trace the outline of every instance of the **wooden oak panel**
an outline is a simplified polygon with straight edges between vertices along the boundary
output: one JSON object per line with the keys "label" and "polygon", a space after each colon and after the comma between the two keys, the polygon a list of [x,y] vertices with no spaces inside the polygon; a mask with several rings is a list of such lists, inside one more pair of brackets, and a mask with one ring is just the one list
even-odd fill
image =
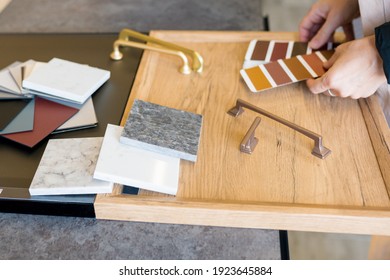
{"label": "wooden oak panel", "polygon": [[[120,195],[99,195],[95,201],[96,218],[154,221],[159,222],[182,223],[286,229],[367,233],[390,234],[389,227],[390,200],[382,170],[380,164],[389,162],[389,154],[375,148],[377,140],[371,137],[365,119],[372,112],[362,105],[368,113],[364,115],[358,101],[311,94],[303,83],[276,88],[257,94],[251,93],[238,74],[250,39],[296,39],[295,33],[234,32],[210,32],[154,31],[150,35],[197,50],[205,60],[204,73],[183,75],[178,72],[179,61],[163,54],[145,51],[138,72],[122,122],[123,125],[135,98],[204,115],[204,120],[197,163],[181,161],[179,188],[177,197],[163,197],[156,193],[142,193],[135,197]],[[322,135],[325,146],[333,151],[324,161],[310,154],[314,141],[263,116],[256,133],[260,142],[251,156],[239,152],[239,145],[257,114],[248,111],[235,119],[226,113],[234,104],[238,97],[266,110]],[[385,221],[386,225],[372,226],[379,221]],[[372,107],[377,108],[377,102],[370,100]],[[376,151],[384,158],[378,162]],[[369,230],[363,225],[371,220]],[[274,206],[278,211],[267,212]],[[166,211],[168,217],[158,216]],[[286,215],[290,211],[295,212],[292,216]],[[236,217],[233,222],[228,216]],[[202,218],[195,214],[200,211]],[[289,217],[295,220],[287,222]]]}

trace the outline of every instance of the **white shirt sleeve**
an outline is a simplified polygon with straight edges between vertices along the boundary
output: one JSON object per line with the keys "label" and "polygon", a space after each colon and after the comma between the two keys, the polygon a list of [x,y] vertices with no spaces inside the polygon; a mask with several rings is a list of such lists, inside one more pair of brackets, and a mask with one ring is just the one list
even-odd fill
{"label": "white shirt sleeve", "polygon": [[[390,21],[390,0],[359,0],[360,11],[362,22],[363,32],[365,36],[373,35],[375,27]],[[386,82],[377,90],[377,94],[384,113],[390,128],[390,86]]]}
{"label": "white shirt sleeve", "polygon": [[390,21],[390,0],[359,0],[360,12],[362,20],[363,30],[364,35],[366,36],[374,34],[374,28],[386,22]]}

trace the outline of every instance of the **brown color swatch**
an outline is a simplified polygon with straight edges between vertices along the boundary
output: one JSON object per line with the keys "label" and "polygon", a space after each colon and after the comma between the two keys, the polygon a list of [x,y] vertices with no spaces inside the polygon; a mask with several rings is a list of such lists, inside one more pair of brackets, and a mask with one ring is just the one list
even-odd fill
{"label": "brown color swatch", "polygon": [[268,49],[270,42],[268,41],[257,41],[253,51],[251,59],[254,60],[265,60],[265,59]]}
{"label": "brown color swatch", "polygon": [[329,42],[331,43],[327,43],[323,45],[323,46],[318,49],[314,50],[316,51],[319,51],[330,50],[334,49],[340,45],[340,43]]}
{"label": "brown color swatch", "polygon": [[264,66],[270,75],[277,85],[281,85],[286,84],[292,82],[292,81],[280,65],[279,63],[275,62],[276,63],[272,63],[264,64]]}
{"label": "brown color swatch", "polygon": [[294,42],[293,48],[292,50],[291,57],[293,57],[299,55],[305,54],[307,53],[308,43],[302,42]]}
{"label": "brown color swatch", "polygon": [[282,60],[283,61],[295,77],[298,81],[310,78],[311,77],[313,77],[311,75],[302,64],[298,59],[297,57],[292,57],[294,58]]}
{"label": "brown color swatch", "polygon": [[323,50],[325,51],[321,51],[321,54],[328,60],[331,58],[334,53],[334,50]]}
{"label": "brown color swatch", "polygon": [[279,59],[283,59],[286,58],[286,55],[288,47],[289,42],[275,42],[274,46],[270,60],[271,61],[275,61]]}
{"label": "brown color swatch", "polygon": [[322,65],[323,65],[323,63],[319,57],[317,55],[313,54],[314,55],[302,55],[302,57],[314,71],[318,76],[321,76],[326,72]]}

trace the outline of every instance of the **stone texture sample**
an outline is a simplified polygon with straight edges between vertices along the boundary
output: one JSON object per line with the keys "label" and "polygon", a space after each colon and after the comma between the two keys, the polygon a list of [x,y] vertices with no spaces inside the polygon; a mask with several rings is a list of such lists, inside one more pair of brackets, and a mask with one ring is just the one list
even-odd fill
{"label": "stone texture sample", "polygon": [[135,100],[129,116],[126,122],[124,129],[120,138],[120,142],[135,147],[191,161],[196,161],[200,137],[202,122],[202,116],[194,113],[174,109],[140,100]]}

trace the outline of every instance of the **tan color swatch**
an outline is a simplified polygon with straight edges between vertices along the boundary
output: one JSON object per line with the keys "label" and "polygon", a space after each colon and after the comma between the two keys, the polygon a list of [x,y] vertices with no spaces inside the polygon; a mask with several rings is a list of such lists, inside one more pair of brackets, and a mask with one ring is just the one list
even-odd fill
{"label": "tan color swatch", "polygon": [[245,70],[248,76],[256,90],[258,91],[272,87],[271,83],[268,80],[264,74],[259,67],[254,67]]}

